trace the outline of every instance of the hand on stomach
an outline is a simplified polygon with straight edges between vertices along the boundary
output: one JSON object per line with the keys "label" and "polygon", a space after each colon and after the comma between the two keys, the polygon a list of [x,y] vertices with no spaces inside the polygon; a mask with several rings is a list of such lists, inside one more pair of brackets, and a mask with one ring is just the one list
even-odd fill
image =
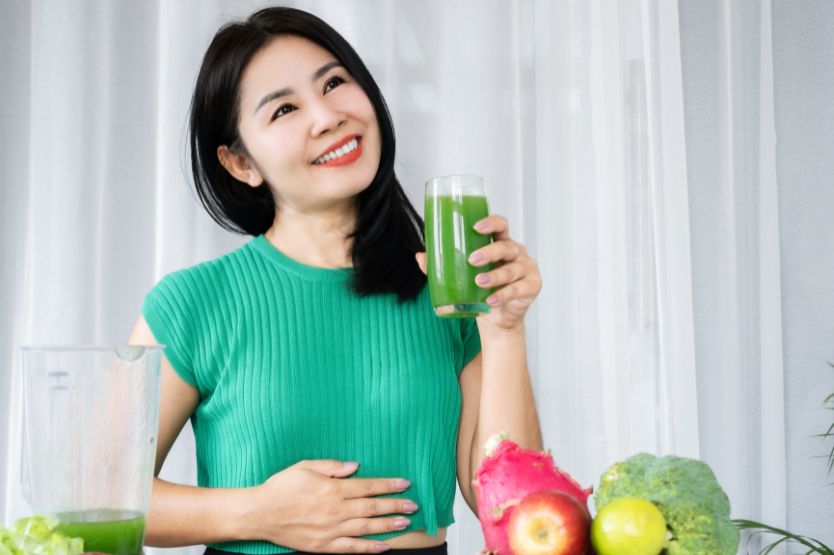
{"label": "hand on stomach", "polygon": [[[410,515],[420,509],[406,493],[411,484],[406,480],[395,478],[356,478],[351,476],[357,469],[356,463],[346,464],[333,460],[304,460],[277,473],[260,485],[249,489],[248,501],[238,520],[239,539],[253,539],[267,541],[299,551],[327,553],[378,553],[385,548],[419,548],[440,545],[445,541],[445,529],[440,529],[438,535],[430,536],[420,530],[381,540],[366,539],[362,536],[396,533],[410,526]],[[401,494],[401,497],[379,497],[387,494]]]}

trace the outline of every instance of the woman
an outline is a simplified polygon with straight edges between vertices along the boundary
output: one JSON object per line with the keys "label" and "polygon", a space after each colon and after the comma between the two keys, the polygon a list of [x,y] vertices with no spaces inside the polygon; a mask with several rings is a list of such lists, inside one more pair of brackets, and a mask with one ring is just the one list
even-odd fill
{"label": "woman", "polygon": [[323,21],[301,10],[271,7],[218,31],[206,52],[193,95],[190,124],[192,167],[198,194],[209,213],[225,228],[255,236],[248,244],[220,258],[166,276],[148,295],[129,342],[136,344],[165,344],[156,473],[185,422],[191,418],[196,438],[199,488],[155,479],[145,541],[154,546],[209,544],[208,553],[365,552],[446,554],[445,533],[451,523],[456,475],[467,504],[476,507],[471,483],[486,437],[503,430],[526,447],[542,448],[526,361],[523,315],[541,288],[537,265],[509,235],[506,219],[493,214],[476,226],[495,241],[471,256],[474,266],[495,262],[496,269],[481,274],[480,285],[496,288],[489,314],[471,320],[445,320],[433,315],[427,292],[420,218],[393,175],[394,137],[390,117],[377,85],[351,46]]}

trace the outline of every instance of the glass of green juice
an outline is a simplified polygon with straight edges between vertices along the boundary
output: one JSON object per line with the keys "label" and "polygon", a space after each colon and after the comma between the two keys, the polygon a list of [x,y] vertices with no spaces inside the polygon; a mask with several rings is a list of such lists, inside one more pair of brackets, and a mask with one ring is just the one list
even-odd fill
{"label": "glass of green juice", "polygon": [[425,232],[428,282],[431,302],[436,314],[441,317],[450,318],[476,317],[491,310],[485,301],[494,289],[480,287],[475,281],[476,275],[492,270],[492,264],[474,267],[467,259],[474,251],[491,243],[492,235],[480,233],[473,228],[476,223],[490,214],[483,177],[473,175],[453,175],[432,178],[426,182],[425,195]]}
{"label": "glass of green juice", "polygon": [[158,417],[161,346],[124,346],[120,347],[27,347],[22,349],[23,372],[24,436],[23,492],[34,513],[58,519],[57,530],[70,537],[80,537],[84,543],[83,551],[116,555],[140,555],[143,551],[146,513],[149,505],[155,458]]}

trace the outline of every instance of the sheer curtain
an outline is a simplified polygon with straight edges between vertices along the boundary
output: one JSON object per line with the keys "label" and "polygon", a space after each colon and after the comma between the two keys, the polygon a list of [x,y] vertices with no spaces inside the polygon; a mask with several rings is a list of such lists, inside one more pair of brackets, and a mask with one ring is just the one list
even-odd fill
{"label": "sheer curtain", "polygon": [[834,298],[828,278],[834,268],[834,161],[834,104],[831,100],[834,87],[834,4],[822,1],[713,1],[680,3],[681,50],[684,80],[697,373],[701,452],[728,491],[736,514],[763,520],[834,544],[834,502],[824,456],[832,447],[816,436],[832,425],[821,401],[834,390],[834,373],[826,363],[833,360]]}
{"label": "sheer curtain", "polygon": [[[834,513],[834,496],[819,491],[826,481],[822,442],[808,437],[827,428],[819,403],[834,385],[824,361],[833,360],[834,300],[826,281],[832,270],[831,120],[832,8],[822,1],[794,10],[785,2],[671,2],[655,0],[319,1],[289,3],[317,13],[344,34],[366,61],[386,96],[398,135],[397,171],[415,205],[422,209],[422,182],[432,175],[472,171],[486,176],[492,209],[509,217],[512,236],[524,242],[540,264],[545,286],[528,319],[529,358],[545,439],[559,464],[585,484],[595,483],[608,464],[642,450],[703,458],[712,466],[731,497],[734,516],[763,518],[824,539]],[[188,185],[185,134],[187,104],[200,58],[217,26],[268,4],[260,1],[52,2],[0,3],[0,94],[0,213],[3,226],[0,307],[5,317],[0,346],[0,397],[10,409],[1,412],[0,477],[4,477],[0,521],[7,523],[30,511],[20,492],[20,404],[18,347],[23,344],[120,343],[126,339],[147,290],[165,273],[224,253],[247,240],[221,231],[202,211]],[[477,552],[482,543],[477,522],[459,498],[449,539],[452,554]],[[187,425],[163,468],[164,478],[194,482],[193,438]],[[199,554],[199,547],[169,551]]]}

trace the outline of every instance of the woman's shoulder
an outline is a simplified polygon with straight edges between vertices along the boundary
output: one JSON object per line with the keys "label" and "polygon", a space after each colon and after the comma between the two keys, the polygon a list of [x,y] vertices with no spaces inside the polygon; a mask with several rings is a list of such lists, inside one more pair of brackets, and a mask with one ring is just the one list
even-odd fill
{"label": "woman's shoulder", "polygon": [[241,265],[241,261],[247,257],[246,251],[250,249],[250,241],[239,247],[215,258],[199,262],[167,273],[155,284],[150,293],[161,292],[187,297],[205,298],[208,289],[214,292],[225,289],[233,277],[241,273],[237,270]]}

